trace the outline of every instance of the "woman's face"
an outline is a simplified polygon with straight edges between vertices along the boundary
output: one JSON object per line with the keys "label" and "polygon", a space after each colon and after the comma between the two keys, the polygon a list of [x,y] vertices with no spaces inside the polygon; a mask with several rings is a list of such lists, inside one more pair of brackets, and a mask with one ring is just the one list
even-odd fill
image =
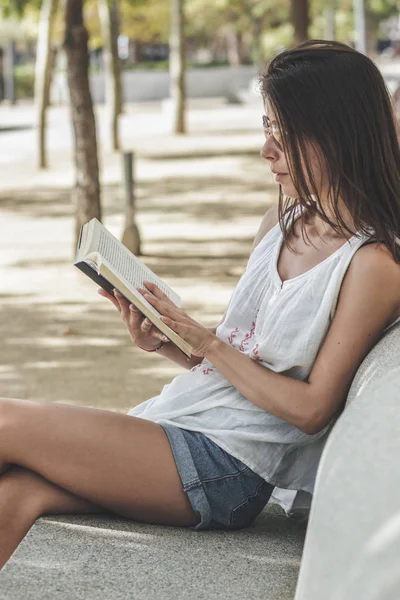
{"label": "woman's face", "polygon": [[[275,181],[281,185],[283,194],[296,199],[299,195],[289,174],[289,170],[288,165],[281,141],[277,119],[267,97],[264,101],[265,111],[265,116],[268,117],[267,127],[264,128],[265,141],[260,153],[262,157],[269,161],[271,170],[274,176]],[[325,186],[326,178],[325,168],[321,168],[321,162],[318,158],[317,154],[314,150],[310,148],[308,161],[309,159],[312,174],[319,188],[318,192],[322,197]],[[303,173],[308,184],[308,180],[306,172]]]}

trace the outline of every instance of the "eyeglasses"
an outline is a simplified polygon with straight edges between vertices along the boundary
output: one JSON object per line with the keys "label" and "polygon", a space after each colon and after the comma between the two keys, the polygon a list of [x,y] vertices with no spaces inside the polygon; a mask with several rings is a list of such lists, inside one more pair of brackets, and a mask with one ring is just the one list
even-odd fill
{"label": "eyeglasses", "polygon": [[263,129],[267,135],[272,136],[279,149],[283,150],[282,141],[282,135],[277,124],[276,123],[272,123],[269,117],[265,115],[262,116]]}

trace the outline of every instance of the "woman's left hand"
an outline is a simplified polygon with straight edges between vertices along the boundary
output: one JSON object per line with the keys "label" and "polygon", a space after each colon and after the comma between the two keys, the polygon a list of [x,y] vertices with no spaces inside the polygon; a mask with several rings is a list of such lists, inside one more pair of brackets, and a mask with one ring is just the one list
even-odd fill
{"label": "woman's left hand", "polygon": [[174,304],[155,284],[148,281],[144,281],[147,290],[141,291],[146,300],[162,314],[161,320],[187,342],[191,345],[195,356],[204,357],[213,342],[219,339],[210,330],[204,327],[190,317],[181,309]]}

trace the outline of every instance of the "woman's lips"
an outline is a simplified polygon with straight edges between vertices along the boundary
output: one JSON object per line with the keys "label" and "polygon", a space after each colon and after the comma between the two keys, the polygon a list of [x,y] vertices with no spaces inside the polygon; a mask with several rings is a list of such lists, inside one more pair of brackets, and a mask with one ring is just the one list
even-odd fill
{"label": "woman's lips", "polygon": [[275,173],[274,176],[275,176],[275,180],[276,182],[280,181],[289,174],[285,173]]}

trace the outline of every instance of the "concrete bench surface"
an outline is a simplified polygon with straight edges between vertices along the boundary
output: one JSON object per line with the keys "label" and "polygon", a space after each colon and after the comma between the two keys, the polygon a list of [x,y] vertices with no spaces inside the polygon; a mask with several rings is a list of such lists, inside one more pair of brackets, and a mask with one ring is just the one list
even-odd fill
{"label": "concrete bench surface", "polygon": [[[44,517],[39,519],[0,574],[0,600],[60,599],[115,600],[130,598],[137,600],[178,600],[182,599],[227,600],[251,598],[255,600],[292,600],[295,593],[305,534],[306,525],[289,520],[280,505],[270,502],[250,528],[235,532],[210,531],[195,532],[182,528],[163,527],[137,523],[106,515]],[[368,599],[367,595],[343,597],[331,595],[348,564],[357,557],[366,538],[357,534],[369,522],[366,532],[372,532],[382,516],[392,516],[385,498],[392,499],[400,507],[400,487],[398,461],[400,446],[398,441],[395,456],[391,432],[400,430],[398,403],[400,392],[399,350],[400,346],[400,323],[387,331],[360,366],[348,395],[349,405],[330,434],[321,462],[308,530],[297,600],[343,600]],[[387,398],[386,409],[380,412],[380,398]],[[389,596],[368,596],[372,600],[389,600]],[[387,444],[380,447],[380,441],[387,436]],[[390,484],[397,485],[396,495]]]}
{"label": "concrete bench surface", "polygon": [[296,596],[296,600],[398,600],[400,596],[400,471],[398,464],[400,453],[400,414],[399,410],[400,392],[400,324],[390,329],[370,353],[361,366],[354,380],[348,396],[348,406],[333,429],[325,447],[317,476]]}
{"label": "concrete bench surface", "polygon": [[214,531],[196,532],[182,528],[151,526],[108,516],[47,516],[39,519],[0,574],[0,600],[126,600],[131,597],[137,600],[215,600],[220,599],[291,600],[294,595],[305,532],[305,525],[292,522],[277,504],[269,503],[250,528],[232,532]]}

